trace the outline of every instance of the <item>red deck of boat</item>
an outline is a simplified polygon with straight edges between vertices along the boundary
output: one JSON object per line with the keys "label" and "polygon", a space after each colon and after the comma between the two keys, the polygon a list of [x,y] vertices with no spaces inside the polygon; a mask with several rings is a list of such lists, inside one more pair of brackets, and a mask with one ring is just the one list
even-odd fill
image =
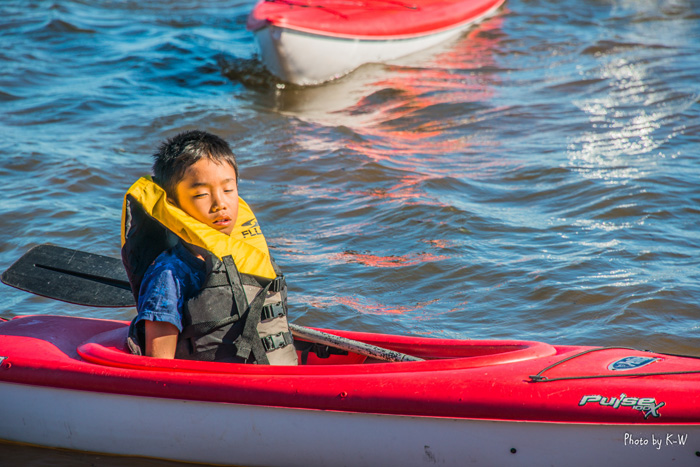
{"label": "red deck of boat", "polygon": [[319,1],[307,0],[262,0],[254,8],[248,19],[247,28],[254,31],[270,25],[302,32],[340,38],[373,39],[395,39],[427,35],[450,29],[475,20],[500,6],[505,0],[324,0]]}
{"label": "red deck of boat", "polygon": [[[335,356],[331,360],[311,359],[310,364],[296,367],[281,367],[155,359],[130,355],[124,349],[126,322],[55,316],[28,316],[0,323],[0,381],[114,394],[308,409],[403,415],[500,420],[644,424],[700,424],[700,373],[570,380],[535,383],[528,378],[550,365],[591,347],[552,346],[544,343],[524,341],[478,341],[435,339],[333,331],[340,335],[427,358],[424,362],[386,363],[359,363],[363,359],[357,355]],[[547,377],[607,376],[621,373],[608,370],[608,365],[626,356],[647,356],[659,359],[638,371],[659,372],[700,371],[700,360],[624,349],[605,349],[574,358],[547,372]],[[659,416],[644,417],[643,411],[627,406],[612,407],[611,399],[627,397],[654,400]],[[579,404],[584,396],[607,397],[608,405],[596,402]]]}

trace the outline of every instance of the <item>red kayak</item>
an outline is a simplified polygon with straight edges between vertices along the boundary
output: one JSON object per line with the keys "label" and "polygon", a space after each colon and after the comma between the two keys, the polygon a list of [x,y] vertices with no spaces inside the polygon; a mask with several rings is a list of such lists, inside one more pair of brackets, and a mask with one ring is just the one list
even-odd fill
{"label": "red kayak", "polygon": [[558,346],[528,341],[449,340],[325,330],[332,334],[418,357],[424,361],[383,362],[351,352],[299,351],[300,367],[281,367],[159,359],[129,355],[124,346],[127,322],[58,316],[28,316],[0,322],[0,438],[10,441],[104,453],[229,465],[422,465],[429,462],[450,465],[669,465],[698,465],[700,452],[700,359],[621,348]]}
{"label": "red kayak", "polygon": [[301,85],[316,84],[343,76],[363,64],[390,61],[433,46],[454,37],[476,22],[495,13],[505,0],[260,0],[248,18],[247,26],[255,35],[263,62],[270,72],[285,81]]}

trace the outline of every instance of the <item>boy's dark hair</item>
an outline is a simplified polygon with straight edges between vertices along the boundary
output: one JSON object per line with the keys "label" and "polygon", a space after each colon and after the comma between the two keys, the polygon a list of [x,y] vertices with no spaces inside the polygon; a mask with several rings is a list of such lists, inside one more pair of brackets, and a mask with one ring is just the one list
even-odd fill
{"label": "boy's dark hair", "polygon": [[181,133],[163,142],[154,156],[154,163],[152,168],[155,182],[163,188],[169,197],[175,198],[175,187],[182,179],[187,168],[204,158],[220,163],[229,163],[234,169],[237,180],[239,175],[237,161],[228,143],[216,135],[198,130],[194,130]]}

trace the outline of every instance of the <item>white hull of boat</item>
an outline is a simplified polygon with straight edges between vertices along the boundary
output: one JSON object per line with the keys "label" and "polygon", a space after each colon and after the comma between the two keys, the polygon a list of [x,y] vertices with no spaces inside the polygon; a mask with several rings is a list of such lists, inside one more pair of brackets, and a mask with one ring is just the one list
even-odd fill
{"label": "white hull of boat", "polygon": [[403,57],[434,46],[456,36],[478,21],[482,20],[496,11],[497,7],[484,15],[446,30],[414,37],[371,40],[334,37],[298,31],[280,27],[271,24],[254,32],[264,66],[273,74],[284,81],[299,85],[313,85],[339,78],[367,63],[382,63]]}
{"label": "white hull of boat", "polygon": [[380,415],[314,410],[305,410],[117,395],[5,383],[0,383],[0,438],[17,442],[118,455],[141,456],[204,463],[253,466],[369,466],[386,465],[421,466],[433,464],[461,466],[465,465],[524,466],[541,465],[584,466],[697,465],[700,448],[700,425],[619,425],[522,422]]}

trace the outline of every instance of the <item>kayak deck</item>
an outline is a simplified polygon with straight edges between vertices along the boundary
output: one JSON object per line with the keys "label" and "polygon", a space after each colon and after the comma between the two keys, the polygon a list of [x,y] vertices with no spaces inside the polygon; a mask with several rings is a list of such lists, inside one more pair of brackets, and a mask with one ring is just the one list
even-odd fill
{"label": "kayak deck", "polygon": [[[310,355],[306,365],[290,367],[157,359],[131,355],[124,350],[127,322],[58,316],[27,316],[0,323],[0,381],[29,385],[124,395],[316,410],[329,410],[359,413],[500,420],[587,423],[666,424],[700,424],[700,360],[618,348],[610,349],[576,346],[554,346],[540,342],[510,341],[451,340],[336,331],[328,331],[338,335],[421,357],[426,361],[391,363],[369,362],[357,354],[333,355],[326,359]],[[652,360],[633,371],[611,369],[613,365],[645,358]],[[531,376],[540,373],[551,381],[537,382]],[[654,374],[646,377],[632,376],[640,372]]]}
{"label": "kayak deck", "polygon": [[249,30],[256,31],[270,25],[301,32],[339,38],[349,38],[367,40],[377,40],[400,39],[438,33],[475,20],[498,8],[505,0],[318,0],[314,1],[294,0],[262,0],[254,8],[248,19],[247,26]]}

